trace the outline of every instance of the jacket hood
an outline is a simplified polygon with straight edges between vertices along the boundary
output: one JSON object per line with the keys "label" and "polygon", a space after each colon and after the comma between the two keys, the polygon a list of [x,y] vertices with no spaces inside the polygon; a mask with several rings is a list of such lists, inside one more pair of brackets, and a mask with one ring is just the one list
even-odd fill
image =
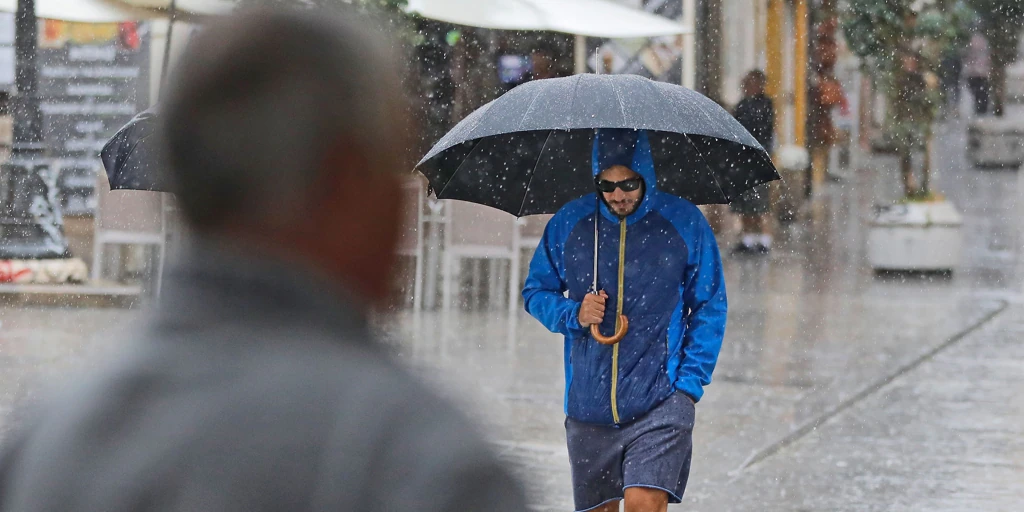
{"label": "jacket hood", "polygon": [[[631,223],[645,216],[652,208],[657,192],[656,184],[657,182],[651,148],[646,130],[616,129],[598,129],[594,139],[592,154],[592,174],[595,178],[602,171],[614,165],[622,165],[630,168],[641,176],[645,185],[645,193],[640,205],[634,213],[627,217],[627,223]],[[602,214],[610,220],[617,223],[618,217],[608,209],[604,201],[599,201]]]}

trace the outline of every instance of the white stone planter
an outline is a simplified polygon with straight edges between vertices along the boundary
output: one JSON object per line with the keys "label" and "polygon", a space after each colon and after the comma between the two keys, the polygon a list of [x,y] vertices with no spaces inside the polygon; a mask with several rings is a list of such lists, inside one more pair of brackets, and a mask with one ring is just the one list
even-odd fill
{"label": "white stone planter", "polygon": [[1013,102],[1024,103],[1024,61],[1019,61],[1007,68],[1006,99],[1008,103]]}
{"label": "white stone planter", "polygon": [[988,117],[983,117],[972,122],[968,128],[968,159],[976,166],[1000,167],[1007,166],[1017,167],[1024,164],[1024,123],[1017,119]]}
{"label": "white stone planter", "polygon": [[898,204],[886,207],[875,214],[870,220],[867,244],[868,260],[874,270],[920,271],[952,271],[960,264],[963,250],[962,217],[952,204],[947,201]]}

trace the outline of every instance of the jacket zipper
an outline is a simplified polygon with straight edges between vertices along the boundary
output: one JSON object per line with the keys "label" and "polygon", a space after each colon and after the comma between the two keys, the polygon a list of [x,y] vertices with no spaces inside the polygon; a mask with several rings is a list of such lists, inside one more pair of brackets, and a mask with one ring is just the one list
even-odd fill
{"label": "jacket zipper", "polygon": [[[620,233],[618,283],[615,330],[617,332],[620,325],[620,319],[623,310],[624,294],[623,288],[624,284],[625,246],[626,240],[626,219],[620,219]],[[618,424],[620,419],[617,407],[618,356],[620,343],[616,343],[613,347],[612,362],[611,391],[611,407],[614,423]]]}

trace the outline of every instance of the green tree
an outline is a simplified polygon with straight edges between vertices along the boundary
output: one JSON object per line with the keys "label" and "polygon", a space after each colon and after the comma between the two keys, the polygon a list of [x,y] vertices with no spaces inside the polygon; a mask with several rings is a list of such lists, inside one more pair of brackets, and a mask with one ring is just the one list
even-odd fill
{"label": "green tree", "polygon": [[991,62],[990,81],[993,93],[993,113],[998,116],[1003,116],[1006,96],[1007,67],[1017,59],[1021,33],[1024,28],[1024,0],[969,0],[982,22],[982,32],[988,40],[991,53]]}
{"label": "green tree", "polygon": [[[899,157],[905,195],[909,198],[930,198],[930,164],[927,151],[941,98],[937,75],[940,56],[945,49],[963,39],[968,18],[961,2],[954,0],[849,0],[843,16],[843,30],[852,51],[860,57],[867,76],[873,76],[886,97],[889,110],[886,132],[894,144]],[[926,156],[919,185],[912,166],[912,154],[923,149]]]}

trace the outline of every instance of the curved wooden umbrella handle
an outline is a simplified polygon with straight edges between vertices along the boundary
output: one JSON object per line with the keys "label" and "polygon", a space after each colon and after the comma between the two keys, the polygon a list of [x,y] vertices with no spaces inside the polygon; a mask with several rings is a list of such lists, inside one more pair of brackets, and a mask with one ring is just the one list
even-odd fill
{"label": "curved wooden umbrella handle", "polygon": [[592,324],[590,327],[590,331],[593,338],[598,342],[605,345],[613,345],[621,341],[627,333],[628,329],[628,318],[624,315],[619,315],[619,327],[613,335],[609,337],[603,336],[600,332],[598,324]]}

